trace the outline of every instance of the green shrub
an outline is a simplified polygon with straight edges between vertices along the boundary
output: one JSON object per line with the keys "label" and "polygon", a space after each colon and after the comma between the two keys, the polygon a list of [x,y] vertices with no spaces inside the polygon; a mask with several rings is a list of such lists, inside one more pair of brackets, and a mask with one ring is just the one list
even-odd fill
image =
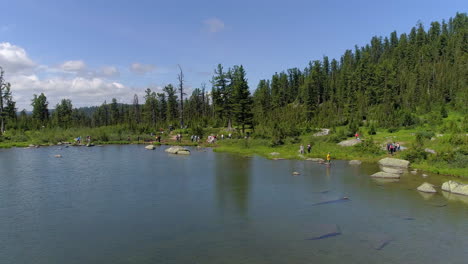
{"label": "green shrub", "polygon": [[370,139],[364,140],[361,142],[363,143],[357,144],[353,146],[354,150],[362,153],[377,154],[375,155],[383,154],[384,152],[380,147],[379,145],[375,143],[372,137],[368,138]]}
{"label": "green shrub", "polygon": [[409,162],[413,162],[425,160],[427,159],[428,153],[423,150],[424,149],[418,148],[414,148],[416,149],[409,149],[405,151],[402,152],[402,158],[411,161]]}

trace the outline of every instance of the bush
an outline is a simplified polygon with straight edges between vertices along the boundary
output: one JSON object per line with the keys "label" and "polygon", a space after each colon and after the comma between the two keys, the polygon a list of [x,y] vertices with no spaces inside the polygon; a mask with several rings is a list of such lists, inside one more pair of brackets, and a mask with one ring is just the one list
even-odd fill
{"label": "bush", "polygon": [[403,152],[402,153],[402,158],[407,160],[411,162],[413,162],[425,160],[427,159],[428,153],[423,150],[424,149],[418,148],[414,148],[416,149],[410,149]]}
{"label": "bush", "polygon": [[353,146],[354,150],[362,153],[377,154],[375,155],[381,154],[384,152],[380,147],[379,145],[375,143],[372,137],[371,137],[367,140],[363,140],[361,144],[358,144]]}
{"label": "bush", "polygon": [[376,129],[374,124],[372,122],[369,127],[368,134],[371,135],[376,135]]}

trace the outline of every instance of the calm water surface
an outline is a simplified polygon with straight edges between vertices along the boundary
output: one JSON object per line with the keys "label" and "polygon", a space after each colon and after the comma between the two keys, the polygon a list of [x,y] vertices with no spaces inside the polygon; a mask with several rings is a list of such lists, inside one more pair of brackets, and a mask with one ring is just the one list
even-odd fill
{"label": "calm water surface", "polygon": [[[379,169],[374,165],[350,166],[345,162],[337,161],[330,168],[308,161],[272,161],[257,157],[250,158],[193,149],[191,156],[177,156],[165,154],[163,146],[151,151],[135,146],[122,146],[21,149],[0,150],[0,263],[187,263],[259,263],[467,263],[468,255],[468,198],[444,194],[428,195],[413,190],[424,181],[439,185],[447,178],[430,175],[426,180],[417,175],[404,175],[399,182],[386,182],[373,180],[368,176]],[[337,226],[341,235],[315,240],[307,240],[333,231]],[[340,198],[344,196],[350,197],[350,201],[317,205],[313,204]],[[301,172],[300,176],[291,176],[293,171]],[[54,158],[54,154],[61,154],[64,158]]]}

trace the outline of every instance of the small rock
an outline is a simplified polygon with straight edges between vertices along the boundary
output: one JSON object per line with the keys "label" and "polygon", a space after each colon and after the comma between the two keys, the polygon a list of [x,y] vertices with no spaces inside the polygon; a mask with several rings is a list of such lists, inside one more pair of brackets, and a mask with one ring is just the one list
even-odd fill
{"label": "small rock", "polygon": [[271,153],[270,154],[270,155],[275,156],[277,156],[281,154],[277,152],[273,152]]}
{"label": "small rock", "polygon": [[422,178],[423,177],[425,178],[429,176],[426,174],[422,174]]}
{"label": "small rock", "polygon": [[350,162],[349,160],[349,165],[360,165],[363,163],[359,160],[351,160]]}
{"label": "small rock", "polygon": [[155,148],[155,146],[153,145],[147,145],[145,148],[145,149],[150,150],[154,150]]}
{"label": "small rock", "polygon": [[416,189],[419,191],[429,193],[436,193],[436,191],[434,187],[435,186],[426,182],[425,182]]}
{"label": "small rock", "polygon": [[296,171],[291,174],[295,175],[300,175],[300,173]]}
{"label": "small rock", "polygon": [[417,173],[416,169],[415,171],[414,169],[412,172],[411,170],[411,174],[416,175]]}
{"label": "small rock", "polygon": [[58,154],[53,156],[56,158],[62,158],[62,155]]}
{"label": "small rock", "polygon": [[423,150],[425,151],[425,152],[433,154],[436,154],[436,151],[432,149],[427,148]]}

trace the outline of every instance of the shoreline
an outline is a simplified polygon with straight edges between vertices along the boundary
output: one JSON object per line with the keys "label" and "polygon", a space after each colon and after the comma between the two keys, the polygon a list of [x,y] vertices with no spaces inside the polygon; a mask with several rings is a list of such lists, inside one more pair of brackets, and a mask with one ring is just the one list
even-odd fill
{"label": "shoreline", "polygon": [[[244,156],[252,156],[256,155],[271,160],[302,160],[306,161],[308,158],[317,159],[325,159],[327,152],[322,149],[317,150],[318,147],[314,147],[312,153],[303,155],[299,154],[295,150],[291,151],[297,144],[290,144],[274,147],[262,145],[263,146],[255,146],[243,145],[246,141],[238,142],[240,140],[230,140],[228,145],[225,139],[223,142],[212,144],[204,142],[200,144],[188,141],[178,142],[163,140],[161,143],[157,142],[152,142],[156,146],[178,146],[197,147],[210,148],[215,152],[221,152]],[[399,158],[398,155],[361,155],[357,151],[353,151],[347,147],[343,147],[345,151],[332,153],[332,160],[342,160],[347,161],[354,160],[358,160],[364,163],[372,163],[376,164],[380,159],[387,157]],[[421,172],[426,172],[448,177],[465,180],[468,179],[468,175],[460,175],[440,172],[440,168],[428,168],[425,164],[411,163],[409,168],[416,169]],[[28,142],[16,142],[14,143],[4,144],[0,143],[0,149],[5,148],[32,148],[32,144],[35,147],[45,147],[62,146],[66,145],[74,147],[87,147],[86,144],[79,145],[73,144],[43,144],[35,145]],[[121,141],[93,141],[94,146],[115,145],[150,145],[151,142]],[[277,155],[270,155],[276,151]]]}

